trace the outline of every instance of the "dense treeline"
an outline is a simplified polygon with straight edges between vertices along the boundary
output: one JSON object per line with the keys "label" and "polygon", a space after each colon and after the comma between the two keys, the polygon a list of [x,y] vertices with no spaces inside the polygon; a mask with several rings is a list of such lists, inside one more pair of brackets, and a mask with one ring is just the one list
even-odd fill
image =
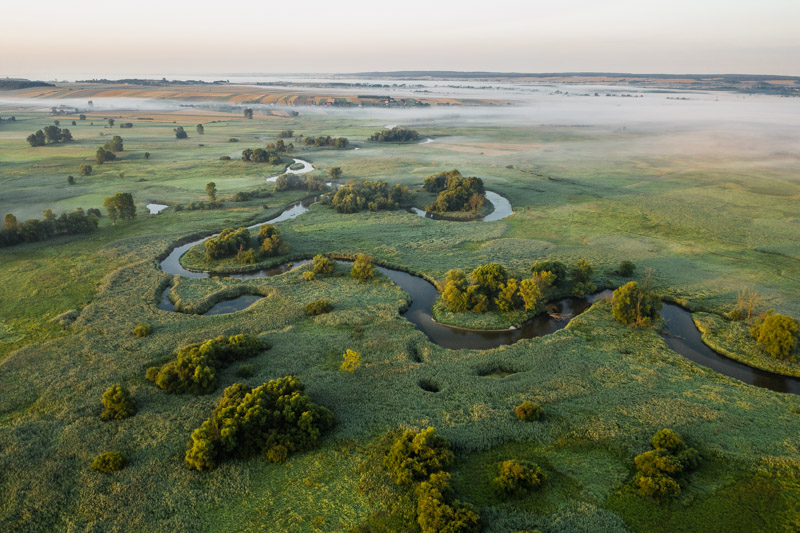
{"label": "dense treeline", "polygon": [[450,475],[447,471],[453,460],[454,456],[448,441],[436,433],[434,428],[430,427],[420,431],[406,430],[392,443],[384,459],[384,465],[397,484],[410,487],[416,502],[416,518],[422,533],[438,533],[442,532],[461,533],[478,532],[480,528],[480,517],[472,506],[454,499],[450,485]]}
{"label": "dense treeline", "polygon": [[55,144],[59,143],[70,142],[74,140],[69,129],[62,129],[55,125],[50,125],[30,135],[26,138],[27,142],[33,147],[43,146],[46,144]]}
{"label": "dense treeline", "polygon": [[335,424],[335,416],[325,407],[314,404],[304,389],[304,385],[296,377],[286,376],[253,388],[237,383],[225,389],[224,395],[208,420],[192,433],[190,446],[185,455],[185,462],[189,468],[201,471],[214,469],[221,460],[230,457],[248,457],[263,453],[267,461],[279,463],[284,462],[291,453],[308,449],[319,439],[321,435]]}
{"label": "dense treeline", "polygon": [[338,213],[353,213],[368,209],[372,211],[383,210],[391,210],[410,205],[415,197],[414,193],[409,191],[407,186],[397,185],[391,186],[387,183],[382,181],[366,181],[357,183],[349,183],[339,188],[330,200],[333,207]]}
{"label": "dense treeline", "polygon": [[18,224],[16,217],[11,212],[5,215],[3,228],[0,232],[0,247],[12,246],[21,243],[42,241],[58,236],[93,232],[97,228],[100,212],[96,209],[90,209],[86,212],[79,208],[69,213],[63,213],[57,217],[49,208],[43,212],[44,219],[30,219]]}
{"label": "dense treeline", "polygon": [[254,149],[246,149],[242,151],[242,161],[249,162],[254,162],[274,164],[280,164],[282,161],[282,157],[277,153],[273,152],[271,153],[261,148]]}
{"label": "dense treeline", "polygon": [[332,147],[338,149],[343,149],[349,147],[349,141],[347,138],[343,137],[334,138],[330,136],[320,136],[316,137],[311,136],[303,138],[303,144],[308,147],[312,146],[317,147]]}
{"label": "dense treeline", "polygon": [[557,261],[542,261],[534,263],[531,268],[531,277],[520,280],[509,276],[505,268],[496,262],[477,267],[468,278],[463,271],[456,269],[448,271],[442,293],[442,301],[447,309],[454,312],[464,312],[483,313],[491,310],[512,311],[522,308],[528,311],[540,312],[552,293],[551,288],[569,289],[572,294],[579,297],[596,289],[591,280],[593,266],[581,258],[572,269],[568,279],[566,265]]}
{"label": "dense treeline", "polygon": [[455,169],[428,176],[424,181],[423,186],[426,191],[430,192],[439,193],[436,201],[426,207],[427,211],[443,212],[462,211],[469,211],[476,212],[482,207],[485,197],[485,191],[483,181],[476,177],[463,177],[459,171]]}
{"label": "dense treeline", "polygon": [[208,394],[215,390],[217,374],[223,368],[232,362],[252,357],[269,348],[268,344],[257,337],[249,334],[240,334],[226,338],[222,336],[200,343],[190,344],[177,350],[176,359],[161,367],[149,367],[145,376],[160,388],[172,393]]}
{"label": "dense treeline", "polygon": [[236,255],[237,261],[246,264],[256,263],[266,257],[288,254],[289,245],[286,241],[282,240],[280,230],[276,225],[265,224],[260,227],[257,238],[258,248],[251,247],[251,236],[249,230],[243,227],[238,229],[226,228],[222,230],[218,236],[210,238],[205,242],[206,260],[219,259]]}
{"label": "dense treeline", "polygon": [[410,142],[419,140],[420,137],[418,131],[400,127],[395,127],[390,129],[386,129],[376,132],[368,138],[369,141],[384,142]]}
{"label": "dense treeline", "polygon": [[325,180],[320,176],[313,176],[309,174],[302,176],[291,173],[283,173],[276,179],[274,191],[278,192],[295,189],[301,189],[311,191],[321,191],[325,189],[326,185]]}

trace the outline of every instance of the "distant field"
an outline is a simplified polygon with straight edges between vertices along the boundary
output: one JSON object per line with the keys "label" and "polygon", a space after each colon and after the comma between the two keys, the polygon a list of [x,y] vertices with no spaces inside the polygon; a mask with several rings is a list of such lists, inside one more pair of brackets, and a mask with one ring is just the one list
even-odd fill
{"label": "distant field", "polygon": [[[794,531],[800,524],[800,398],[742,384],[696,365],[669,349],[654,329],[629,329],[612,320],[609,304],[601,301],[558,333],[487,351],[449,351],[433,344],[398,313],[407,296],[383,276],[363,285],[345,275],[307,283],[298,271],[267,279],[173,279],[157,269],[158,260],[180,240],[268,219],[308,192],[292,191],[235,203],[234,194],[268,187],[263,178],[283,172],[284,166],[241,162],[241,151],[275,141],[278,132],[349,137],[353,150],[295,148],[294,156],[314,163],[318,176],[339,165],[344,181],[373,179],[418,186],[427,175],[456,168],[511,200],[515,215],[497,222],[451,222],[427,219],[402,211],[342,215],[321,204],[279,227],[295,255],[364,253],[441,281],[452,267],[467,270],[493,260],[524,276],[535,259],[590,260],[599,280],[608,280],[622,259],[635,262],[637,280],[653,267],[656,289],[694,309],[720,314],[730,309],[740,287],[754,287],[765,299],[763,307],[800,317],[800,160],[794,126],[776,118],[773,125],[700,123],[622,124],[491,117],[474,110],[415,115],[405,123],[393,112],[299,108],[299,117],[280,110],[248,120],[235,111],[165,108],[89,112],[85,121],[38,111],[1,109],[0,138],[0,213],[13,212],[19,220],[78,208],[102,207],[104,198],[117,192],[132,192],[139,211],[133,223],[111,225],[105,213],[96,233],[0,249],[0,466],[0,530],[26,531],[134,529],[138,531],[348,531],[378,515],[400,517],[405,496],[380,467],[378,442],[390,429],[433,425],[454,444],[453,486],[457,496],[479,508],[486,531]],[[226,386],[239,381],[254,385],[292,373],[301,378],[314,401],[331,409],[339,422],[318,447],[276,466],[260,458],[228,461],[209,473],[190,472],[182,463],[190,432],[207,418]],[[183,344],[241,332],[263,335],[274,347],[250,361],[255,375],[237,379],[237,363],[220,372],[218,390],[207,396],[166,394],[144,378],[145,368],[168,359]],[[677,500],[657,505],[632,490],[633,457],[647,449],[653,432],[670,426],[701,452],[704,462]],[[497,462],[511,457],[536,461],[549,476],[542,490],[516,500],[502,500],[487,487]],[[245,286],[268,296],[241,313],[209,317],[160,311],[156,305],[166,284],[183,303],[211,302]],[[99,417],[102,391],[117,381],[131,389],[140,411],[130,419],[105,423]],[[397,121],[411,126],[433,143],[396,145],[366,142],[368,135]],[[145,203],[183,205],[204,200],[207,182],[214,181],[224,208],[146,215]],[[57,119],[73,132],[74,143],[31,148],[24,137]],[[110,476],[88,470],[93,457],[111,449],[125,452],[130,466]],[[547,414],[543,422],[519,423],[511,409],[525,398],[541,402]],[[114,135],[122,135],[125,149],[117,161],[96,165],[94,151]],[[364,365],[351,375],[339,370],[345,348],[362,352]],[[303,306],[321,297],[332,300],[334,312],[309,318]],[[191,89],[230,102],[230,87]],[[139,339],[130,333],[140,321],[153,325],[153,335]],[[74,90],[81,99],[99,98],[103,87]],[[178,141],[172,129],[183,125],[190,138]],[[151,97],[173,98],[159,89],[141,89]],[[24,94],[45,97],[52,88],[35,88]],[[82,162],[95,167],[90,177],[78,173]],[[115,96],[134,96],[139,89],[121,88]],[[423,391],[422,381],[435,383],[440,392]],[[202,264],[201,252],[185,258]],[[724,336],[718,342],[739,346]]]}

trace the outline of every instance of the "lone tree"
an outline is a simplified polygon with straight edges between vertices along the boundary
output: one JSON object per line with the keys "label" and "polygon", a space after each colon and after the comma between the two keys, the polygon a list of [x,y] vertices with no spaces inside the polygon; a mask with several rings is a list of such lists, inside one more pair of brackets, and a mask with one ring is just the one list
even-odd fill
{"label": "lone tree", "polygon": [[135,403],[127,389],[118,383],[108,388],[102,396],[102,401],[104,409],[100,417],[105,420],[118,419],[123,419],[134,415],[136,411]]}
{"label": "lone tree", "polygon": [[615,319],[623,323],[640,327],[648,326],[652,320],[658,317],[658,313],[661,308],[661,301],[655,294],[645,289],[640,288],[634,280],[613,291],[612,308],[612,314]]}
{"label": "lone tree", "polygon": [[210,200],[210,201],[215,202],[217,197],[217,191],[216,186],[214,182],[210,182],[206,184],[205,190]]}
{"label": "lone tree", "polygon": [[107,121],[109,126],[112,127],[114,126],[115,120],[112,118],[108,118]]}
{"label": "lone tree", "polygon": [[204,133],[204,128],[203,124],[197,124],[196,129],[196,130],[198,134],[203,135]]}
{"label": "lone tree", "polygon": [[768,312],[761,323],[754,326],[751,330],[751,334],[757,341],[766,350],[768,354],[777,359],[790,359],[798,340],[798,333],[800,329],[796,320],[792,317],[776,313]]}
{"label": "lone tree", "polygon": [[248,119],[253,119],[253,109],[251,108],[245,108],[243,111],[243,116]]}
{"label": "lone tree", "polygon": [[174,129],[175,134],[176,138],[180,139],[184,139],[188,138],[188,134],[187,134],[182,126],[178,126],[178,127]]}
{"label": "lone tree", "polygon": [[80,171],[81,175],[85,176],[89,176],[92,172],[92,166],[87,164],[81,164],[80,167]]}
{"label": "lone tree", "polygon": [[375,270],[370,257],[364,254],[358,254],[351,270],[351,276],[356,279],[362,282],[374,278]]}
{"label": "lone tree", "polygon": [[343,174],[341,167],[331,167],[329,171],[329,174],[332,179],[336,179],[340,178]]}
{"label": "lone tree", "polygon": [[109,216],[114,224],[115,224],[118,218],[121,220],[126,221],[132,220],[136,215],[136,207],[131,193],[117,193],[113,196],[105,198],[104,205],[108,211]]}
{"label": "lone tree", "polygon": [[69,185],[73,185],[75,184],[75,180],[73,176],[71,175],[69,175],[67,179]]}

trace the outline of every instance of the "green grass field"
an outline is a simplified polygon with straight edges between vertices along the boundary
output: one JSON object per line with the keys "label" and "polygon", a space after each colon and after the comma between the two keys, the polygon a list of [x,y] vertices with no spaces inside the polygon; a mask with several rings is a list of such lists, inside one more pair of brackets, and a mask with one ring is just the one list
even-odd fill
{"label": "green grass field", "polygon": [[[313,112],[296,117],[205,122],[205,135],[195,134],[196,116],[146,121],[115,112],[116,122],[134,122],[133,129],[106,128],[98,115],[72,128],[70,118],[58,117],[77,140],[64,146],[29,147],[23,138],[54,119],[42,113],[16,111],[17,122],[0,124],[0,213],[13,212],[20,221],[42,213],[102,206],[104,196],[131,191],[140,213],[132,223],[111,225],[105,214],[96,233],[0,249],[0,514],[0,529],[12,531],[343,531],[388,515],[389,530],[417,527],[408,520],[408,496],[388,479],[379,462],[383,435],[400,427],[434,427],[454,445],[453,485],[457,496],[480,509],[485,531],[754,531],[797,531],[800,524],[800,398],[742,384],[691,363],[669,349],[654,329],[628,329],[612,320],[609,303],[599,302],[560,332],[488,351],[446,350],[431,343],[399,314],[407,295],[381,275],[364,285],[341,274],[307,283],[297,270],[269,279],[174,279],[157,269],[158,262],[179,240],[265,220],[307,193],[295,191],[234,203],[233,194],[265,187],[263,180],[283,167],[237,161],[242,149],[262,146],[285,128],[298,134],[347,136],[360,150],[297,149],[294,156],[313,162],[320,172],[341,165],[345,179],[378,179],[418,186],[426,175],[455,167],[511,200],[515,215],[497,222],[452,222],[427,219],[402,211],[341,215],[323,205],[279,226],[293,256],[364,253],[439,281],[451,267],[467,270],[495,260],[521,276],[535,259],[554,258],[569,264],[583,257],[594,263],[598,285],[619,282],[612,272],[623,259],[637,263],[636,278],[652,267],[657,291],[701,312],[696,319],[716,324],[743,286],[759,290],[767,307],[800,318],[800,180],[795,159],[716,146],[694,150],[674,148],[676,133],[614,131],[598,126],[526,126],[431,122],[414,127],[436,142],[422,145],[387,145],[363,141],[386,122],[366,115]],[[228,461],[207,474],[187,470],[182,459],[190,434],[209,414],[227,386],[238,381],[253,386],[292,373],[301,378],[314,402],[332,409],[339,422],[317,447],[276,466],[260,458]],[[144,379],[146,367],[166,361],[179,345],[241,332],[263,335],[274,347],[246,363],[256,369],[252,378],[236,378],[237,363],[221,372],[217,391],[207,396],[169,395]],[[679,497],[663,505],[642,498],[632,490],[633,457],[649,448],[649,438],[660,428],[672,427],[703,455],[703,463]],[[533,460],[548,474],[542,489],[519,498],[500,498],[488,485],[498,462],[512,458]],[[209,317],[158,310],[161,291],[171,282],[171,297],[185,311],[202,312],[221,299],[249,291],[267,296],[243,312]],[[117,382],[129,387],[139,412],[125,421],[100,420],[102,391]],[[215,181],[223,209],[146,214],[145,203],[176,205],[204,199],[208,181]],[[127,468],[108,476],[88,469],[96,454],[119,449],[130,459]],[[714,342],[753,361],[759,349],[719,323]],[[94,150],[116,133],[124,137],[125,149],[118,161],[95,166]],[[527,423],[515,419],[512,408],[525,398],[540,402],[546,411],[543,421]],[[361,352],[364,365],[351,374],[338,370],[346,348]],[[305,315],[305,303],[327,297],[335,311],[315,317]],[[153,335],[138,339],[130,331],[141,321],[153,326]],[[189,266],[204,266],[201,250],[193,250],[182,261]],[[77,167],[86,161],[96,167],[91,176],[80,176]],[[171,130],[181,124],[191,138],[177,141]],[[424,391],[419,382],[435,384],[439,392]]]}

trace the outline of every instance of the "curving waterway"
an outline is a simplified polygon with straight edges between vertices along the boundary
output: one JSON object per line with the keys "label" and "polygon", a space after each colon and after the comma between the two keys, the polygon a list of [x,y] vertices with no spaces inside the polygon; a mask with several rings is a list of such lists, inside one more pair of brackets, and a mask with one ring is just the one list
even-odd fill
{"label": "curving waterway", "polygon": [[[509,200],[497,193],[490,191],[485,191],[485,197],[491,203],[494,208],[492,212],[480,219],[475,219],[478,221],[487,222],[501,220],[513,214],[513,209]],[[410,211],[422,217],[440,220],[461,221],[465,220],[457,218],[425,211],[415,207],[411,207]]]}
{"label": "curving waterway", "polygon": [[[503,330],[471,330],[438,323],[432,319],[432,307],[439,294],[434,285],[420,277],[387,267],[377,266],[377,270],[388,277],[410,296],[411,304],[403,315],[434,343],[449,349],[471,349],[484,350],[514,343],[522,339],[547,335],[565,327],[570,320],[556,318],[546,314],[541,314],[525,322],[518,328]],[[800,394],[800,378],[789,377],[756,369],[718,354],[704,344],[689,312],[676,305],[665,302],[661,313],[666,325],[661,333],[667,345],[677,353],[696,363],[749,384],[779,392]],[[192,247],[205,241],[216,234],[174,248],[160,264],[161,269],[168,274],[196,278],[209,278],[209,273],[186,270],[180,263],[180,257]],[[583,298],[565,298],[555,303],[555,315],[573,317],[583,313],[595,302],[609,295],[611,291],[603,291]],[[245,295],[218,303],[204,314],[218,314],[231,313],[248,307],[262,297],[255,295]],[[319,198],[312,198],[290,204],[277,217],[248,227],[252,229],[268,223],[277,223],[295,218],[305,212]],[[305,260],[279,265],[272,268],[244,274],[233,274],[220,276],[241,279],[265,278],[281,274],[310,262]],[[174,307],[168,297],[171,287],[167,286],[162,295],[159,308],[174,312]],[[294,173],[302,173],[310,164],[301,160],[294,161],[307,164]],[[494,218],[485,217],[481,220],[500,220],[502,212]],[[499,206],[491,198],[496,212]]]}

